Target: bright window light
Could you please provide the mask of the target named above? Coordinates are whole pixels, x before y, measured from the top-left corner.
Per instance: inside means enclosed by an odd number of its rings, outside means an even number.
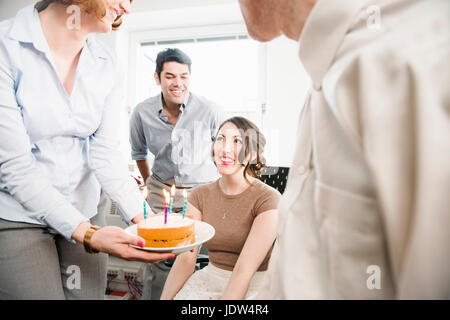
[[[229,115],[242,115],[254,121],[257,125],[261,125],[261,106],[264,101],[258,96],[262,93],[260,79],[264,76],[260,73],[265,70],[261,67],[260,44],[245,35],[233,35],[235,36],[212,37],[142,42],[140,48],[138,75],[138,101],[142,101],[147,98],[160,93],[160,87],[156,85],[154,77],[156,54],[166,48],[177,48],[188,54],[192,61],[191,91],[201,96],[206,97],[222,106]]]

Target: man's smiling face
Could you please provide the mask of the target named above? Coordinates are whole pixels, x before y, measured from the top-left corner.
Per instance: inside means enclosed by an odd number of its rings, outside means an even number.
[[[186,95],[189,91],[190,79],[190,74],[188,65],[176,62],[170,61],[172,62],[165,62],[162,69],[160,79],[155,72],[155,79],[157,84],[161,86],[161,90],[163,94],[164,100],[167,104],[171,104],[171,105],[184,103]]]

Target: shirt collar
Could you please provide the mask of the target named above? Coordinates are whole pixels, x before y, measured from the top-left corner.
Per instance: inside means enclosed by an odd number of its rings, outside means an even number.
[[[299,52],[300,58],[304,67],[312,79],[315,88],[320,90],[322,81],[333,61],[339,47],[344,37],[354,20],[357,13],[364,5],[368,4],[369,0],[347,0],[343,1],[327,0],[318,0],[307,19],[299,40]]]
[[[18,11],[14,20],[13,24],[9,33],[9,37],[20,42],[28,43],[32,43],[35,48],[40,51],[45,53],[49,53],[49,48],[42,29],[39,16],[37,9],[35,9],[34,4],[26,7]],[[107,59],[108,56],[105,50],[92,35],[88,35],[86,44],[92,54],[98,58]]]
[[[34,5],[30,5],[18,11],[15,18],[11,29],[9,33],[9,37],[20,42],[32,43],[36,49],[43,52],[47,51],[48,46],[44,37],[37,10],[34,7]]]
[[[186,110],[186,106],[190,101],[191,94],[192,93],[188,92],[185,97],[184,101],[180,106],[180,111],[183,112]],[[158,100],[158,110],[160,114],[161,114],[163,107],[163,96],[162,91],[161,93]]]

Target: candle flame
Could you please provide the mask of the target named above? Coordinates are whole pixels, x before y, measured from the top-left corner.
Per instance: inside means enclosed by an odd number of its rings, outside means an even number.
[[[164,196],[166,204],[167,203],[168,203],[170,199],[170,193],[165,189],[163,189]]]
[[[183,190],[183,194],[184,198],[187,198],[187,191],[185,190]]]
[[[171,190],[171,192],[172,198],[175,194],[175,189],[176,191],[175,185],[172,185]]]
[[[148,193],[148,187],[145,186],[142,190],[142,193],[145,200],[147,199]]]

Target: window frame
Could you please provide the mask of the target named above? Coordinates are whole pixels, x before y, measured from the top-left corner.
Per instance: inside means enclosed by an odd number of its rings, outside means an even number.
[[[207,25],[198,26],[152,29],[130,32],[129,37],[128,76],[128,94],[127,96],[130,113],[138,103],[138,86],[136,85],[138,81],[138,65],[141,44],[148,42],[183,40],[196,38],[222,37],[244,35],[248,35],[245,24],[237,23],[229,24]],[[256,123],[262,130],[264,126],[264,119],[266,111],[267,97],[267,44],[263,43],[258,43],[258,71],[257,82],[258,80],[257,107],[253,110],[234,110],[228,114],[229,116],[238,114],[256,119]]]

